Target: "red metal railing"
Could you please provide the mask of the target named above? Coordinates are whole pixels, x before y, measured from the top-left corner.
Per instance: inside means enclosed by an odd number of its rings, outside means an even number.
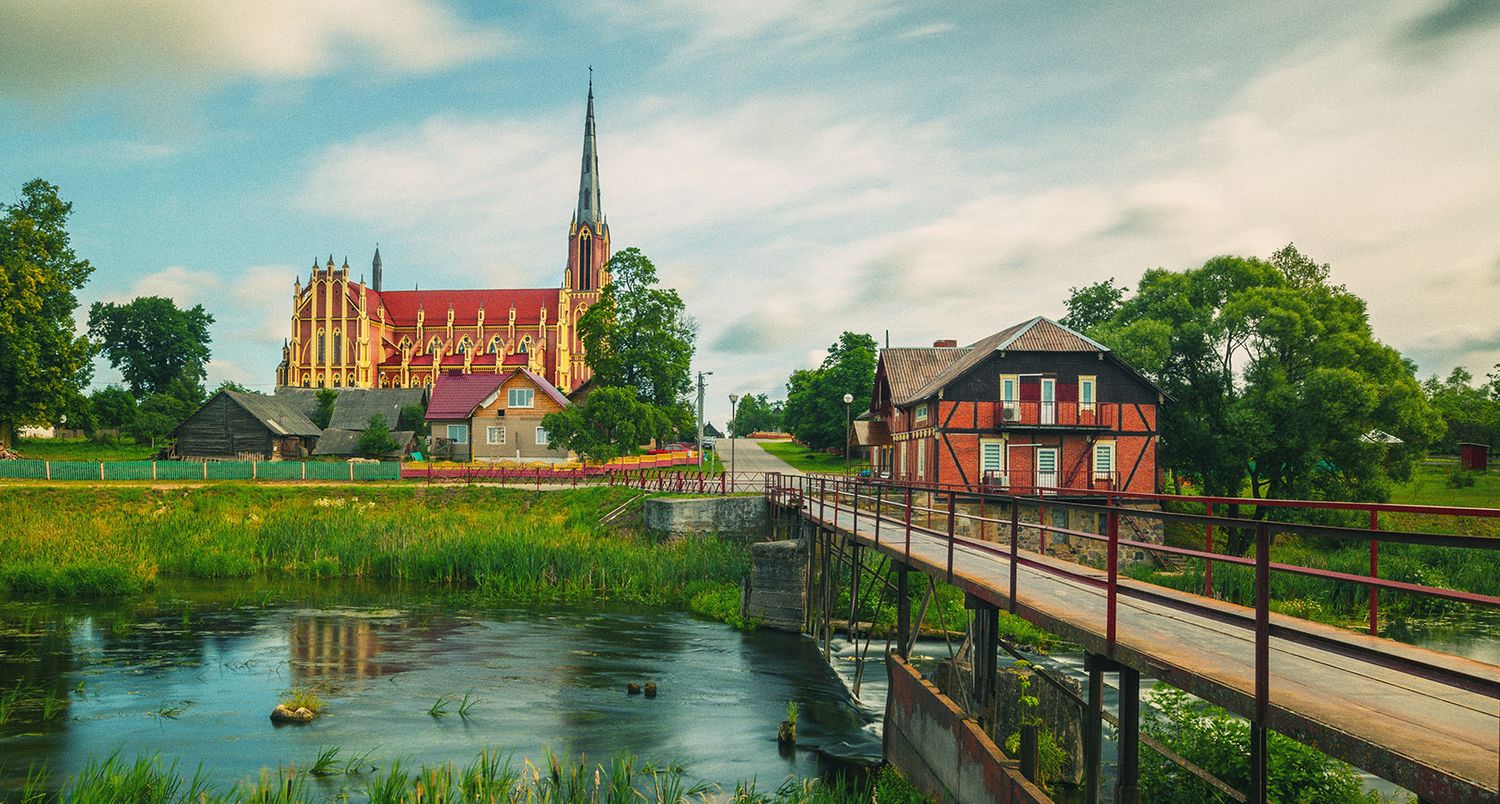
[[[903,552],[910,563],[912,531],[946,541],[946,576],[952,581],[955,546],[1008,558],[1009,576],[1008,606],[1015,613],[1019,594],[1019,565],[1103,589],[1106,597],[1105,652],[1113,658],[1117,640],[1118,596],[1125,595],[1254,630],[1254,704],[1252,716],[1252,800],[1265,800],[1265,732],[1269,711],[1269,640],[1274,637],[1391,668],[1500,700],[1500,683],[1490,674],[1475,674],[1441,661],[1439,655],[1429,662],[1416,654],[1391,653],[1372,646],[1269,622],[1272,571],[1364,585],[1370,589],[1370,631],[1378,631],[1377,591],[1383,589],[1491,608],[1500,608],[1500,597],[1461,590],[1383,579],[1378,576],[1378,543],[1385,542],[1490,551],[1500,550],[1500,539],[1458,534],[1379,530],[1379,515],[1388,511],[1454,517],[1500,518],[1500,509],[1373,503],[1195,497],[1071,488],[1000,489],[932,483],[903,483],[822,477],[793,477],[772,473],[766,480],[767,495],[777,502],[791,501],[811,517],[801,501],[817,498],[817,519],[823,526],[842,527],[825,516],[830,495],[836,512],[842,497],[871,496],[868,486],[880,486],[881,511],[897,505],[905,538]],[[1123,547],[1205,560],[1210,580],[1213,562],[1253,567],[1253,618],[1244,618],[1180,593],[1137,582],[1122,584],[1119,579],[1119,551]],[[1370,543],[1371,573],[1367,576],[1270,561],[1271,536],[1277,532]],[[1100,541],[1106,545],[1105,579],[1079,565],[1077,570],[1029,557],[1019,544],[1022,529],[1034,530],[1044,550],[1047,533]],[[1313,509],[1369,512],[1369,528],[1313,524],[1215,515],[1215,506],[1253,506],[1271,513],[1278,509]],[[1207,550],[1175,547],[1120,536],[1121,517],[1183,523],[1205,529]],[[1104,534],[1045,524],[1045,507],[1080,509],[1105,514]],[[1247,558],[1213,551],[1212,529],[1253,529],[1254,556]],[[1009,546],[955,535],[955,523],[962,518],[976,522],[982,535],[986,526],[1009,527]],[[1124,502],[1170,502],[1203,504],[1204,514],[1125,507]],[[1023,506],[1039,509],[1038,523],[1021,523],[1018,512]],[[959,498],[980,505],[979,515],[957,512],[955,505]],[[1009,509],[1008,521],[984,515],[991,506]],[[946,529],[932,527],[933,514],[946,515]],[[927,526],[913,524],[914,512],[926,514]],[[938,499],[946,499],[945,510],[934,507]]]

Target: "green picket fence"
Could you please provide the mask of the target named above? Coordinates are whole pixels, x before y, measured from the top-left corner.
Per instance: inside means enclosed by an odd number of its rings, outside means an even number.
[[[356,462],[244,461],[206,462],[174,461],[112,461],[102,462],[16,460],[0,462],[0,479],[105,480],[340,480],[348,481],[395,480],[400,478],[400,464],[395,462],[364,463]]]

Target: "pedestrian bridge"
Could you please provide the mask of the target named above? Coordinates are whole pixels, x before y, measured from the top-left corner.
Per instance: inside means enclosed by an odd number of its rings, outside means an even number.
[[[1203,509],[1201,514],[1163,512],[1160,496],[1056,489],[1040,494],[1010,494],[1004,489],[898,484],[838,477],[770,476],[763,487],[775,511],[815,537],[809,565],[807,631],[828,642],[834,617],[832,585],[845,582],[837,563],[842,556],[854,568],[887,568],[876,586],[896,592],[899,615],[898,652],[906,656],[923,615],[912,618],[908,576],[916,572],[963,589],[973,612],[972,699],[980,713],[993,694],[996,643],[993,612],[1004,609],[1083,646],[1088,655],[1089,683],[1084,731],[1088,800],[1098,796],[1103,673],[1118,672],[1121,692],[1118,801],[1137,801],[1138,683],[1144,673],[1246,717],[1251,722],[1251,790],[1224,792],[1236,800],[1266,801],[1266,733],[1271,728],[1417,793],[1423,801],[1500,802],[1500,667],[1377,637],[1379,594],[1398,592],[1500,609],[1500,598],[1378,578],[1379,544],[1421,544],[1474,552],[1500,550],[1500,540],[1478,536],[1380,529],[1382,513],[1421,513],[1453,523],[1458,516],[1500,518],[1500,510],[1214,498],[1170,498]],[[1370,634],[1273,613],[1271,573],[1292,573],[1363,585],[1370,591]],[[1254,571],[1253,607],[1131,580],[1120,575],[1121,558],[1138,550],[1208,563],[1210,585],[1212,566],[1239,565]],[[1372,574],[1355,575],[1270,562],[1268,546],[1277,533],[1369,543]],[[1207,550],[1172,547],[1141,540],[1127,523],[1168,523],[1205,533]],[[1093,568],[1045,554],[1047,539],[1090,540],[1103,547],[1105,567]],[[1093,512],[1103,533],[1047,525],[1041,509]],[[1252,559],[1212,552],[1214,529],[1243,535],[1255,545]],[[1304,508],[1368,519],[1369,527],[1302,524]],[[1247,504],[1258,505],[1260,520],[1214,514]],[[856,620],[862,589],[855,571],[848,620]]]

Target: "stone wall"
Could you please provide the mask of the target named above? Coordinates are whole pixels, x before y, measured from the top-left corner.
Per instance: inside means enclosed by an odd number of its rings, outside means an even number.
[[[1031,713],[1026,712],[1020,702],[1023,682],[1029,685],[1025,693],[1038,699],[1038,705],[1034,713],[1059,744],[1065,757],[1059,780],[1072,784],[1080,784],[1083,774],[1083,745],[1081,731],[1081,710],[1076,699],[1067,695],[1046,680],[1037,677],[1038,670],[1018,663],[997,673],[995,735],[1001,740],[1018,731],[1022,720]],[[1050,674],[1076,695],[1081,695],[1081,687],[1075,679]]]
[[[982,507],[976,503],[960,503],[954,508],[959,515],[955,524],[955,534],[962,537],[1001,542],[1009,541],[1009,509],[992,505]],[[1035,506],[1023,505],[1018,520],[1024,524],[1039,524],[1039,515],[1045,515],[1047,526],[1102,535],[1107,533],[1105,514],[1097,511],[1055,506],[1046,507],[1041,511]],[[1057,533],[1047,533],[1046,554],[1096,567],[1104,567],[1107,561],[1107,543],[1102,540]],[[1153,517],[1121,514],[1119,534],[1121,538],[1155,544],[1163,544],[1163,522]],[[1151,562],[1152,558],[1146,550],[1126,547],[1120,550],[1121,567]],[[1019,539],[1022,549],[1040,551],[1039,533],[1034,529],[1023,528]],[[943,531],[947,525],[945,512],[934,516],[932,528]],[[1151,503],[1130,506],[1146,512],[1159,509]],[[967,517],[981,517],[1002,521],[981,523]],[[922,506],[925,501],[913,503]]]
[[[754,541],[764,538],[768,528],[769,502],[761,495],[741,496],[648,499],[644,504],[643,517],[645,527],[652,534],[663,537],[716,535],[722,537]]]
[[[751,544],[751,569],[742,591],[742,616],[759,620],[763,627],[796,633],[802,631],[805,616],[807,557],[805,544],[795,539]]]

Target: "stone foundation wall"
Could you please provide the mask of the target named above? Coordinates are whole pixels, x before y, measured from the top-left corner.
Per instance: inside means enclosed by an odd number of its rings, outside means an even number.
[[[762,495],[689,498],[655,498],[646,500],[643,511],[643,521],[648,532],[661,537],[714,535],[751,541],[763,539],[768,529],[769,503]]]
[[[958,516],[954,526],[955,534],[967,538],[1004,542],[1009,541],[1009,514],[1007,508],[975,503],[961,503],[954,506]],[[1046,554],[1096,567],[1104,567],[1107,562],[1107,545],[1104,541],[1057,533],[1047,533]],[[1096,511],[1053,506],[1043,508],[1047,526],[1103,535],[1107,533],[1105,514]],[[1132,516],[1122,513],[1120,520],[1120,538],[1161,545],[1164,539],[1163,522],[1149,516]],[[1120,554],[1121,567],[1152,562],[1152,558],[1144,549],[1122,548]],[[1022,528],[1019,541],[1023,550],[1040,551],[1040,539],[1037,530]],[[1033,506],[1022,506],[1018,520],[1025,524],[1039,524],[1039,509]],[[942,531],[947,527],[946,511],[933,515],[932,528]],[[1159,509],[1151,503],[1125,506],[1147,512]],[[1002,521],[982,523],[970,518],[979,516]],[[919,524],[926,524],[925,514]]]
[[[760,620],[763,627],[796,633],[802,630],[805,618],[807,557],[805,544],[795,539],[751,544],[751,568],[742,590],[741,615]]]

